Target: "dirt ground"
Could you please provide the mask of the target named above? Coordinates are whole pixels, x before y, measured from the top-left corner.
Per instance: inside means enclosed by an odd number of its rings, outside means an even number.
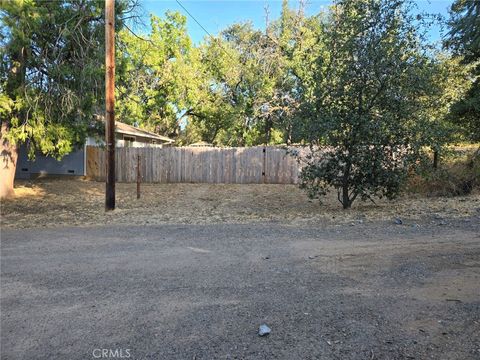
[[[347,225],[298,226],[275,223],[184,225],[129,225],[3,230],[1,246],[1,359],[94,359],[94,349],[129,349],[132,359],[282,359],[395,360],[399,359],[470,360],[480,359],[480,225],[478,218],[449,220],[448,225],[427,224],[419,228],[380,221]],[[272,333],[264,338],[257,335],[259,325],[264,323],[271,327]]]
[[[343,211],[333,195],[323,203],[310,202],[296,186],[272,185],[234,185],[158,184],[142,185],[142,199],[136,200],[135,184],[117,184],[117,210],[104,213],[104,184],[86,181],[39,180],[17,183],[17,198],[2,203],[1,264],[1,359],[93,359],[93,349],[129,349],[133,359],[435,359],[480,359],[480,194],[448,198],[405,195],[395,202],[357,203],[350,211]],[[273,331],[267,338],[257,336],[258,325],[267,323]]]
[[[397,218],[410,225],[421,225],[426,222],[443,225],[449,219],[466,218],[480,214],[480,193],[462,197],[435,197],[429,198],[418,195],[406,195],[395,201],[380,200],[375,204],[368,202],[356,202],[351,210],[343,211],[334,193],[321,203],[309,200],[303,191],[295,185],[151,184],[143,184],[141,190],[141,200],[136,200],[136,184],[117,183],[117,209],[107,214],[104,210],[104,183],[80,180],[49,180],[21,181],[16,182],[16,198],[2,203],[1,210],[2,228],[17,228],[96,225],[109,224],[157,224],[170,223],[185,224],[270,222],[275,221],[293,224],[347,224],[380,220],[393,221]]]

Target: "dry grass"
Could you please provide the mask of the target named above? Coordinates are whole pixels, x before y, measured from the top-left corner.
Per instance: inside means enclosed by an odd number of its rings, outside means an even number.
[[[136,200],[136,184],[117,183],[117,210],[108,213],[104,213],[104,184],[92,181],[43,179],[33,182],[17,181],[16,188],[17,197],[2,203],[1,210],[2,228],[15,228],[94,225],[111,223],[116,224],[151,224],[174,223],[178,224],[224,222],[237,223],[275,221],[288,224],[333,223],[346,224],[354,221],[389,220],[398,217],[414,222],[421,221],[435,217],[453,218],[477,215],[480,210],[480,194],[474,193],[468,196],[428,198],[422,195],[406,195],[393,202],[381,200],[377,204],[356,202],[351,210],[343,211],[334,195],[327,197],[323,203],[309,201],[303,192],[294,185],[155,184],[142,184],[142,199]]]
[[[22,186],[22,185],[15,188],[15,199],[20,200],[18,199],[29,198],[40,198],[44,196],[46,191],[42,188],[37,186]]]
[[[450,196],[467,195],[480,186],[480,157],[478,153],[478,146],[474,147],[469,147],[463,146],[457,149],[453,148],[451,153],[442,161],[441,166],[437,169],[432,169],[430,166],[422,171],[422,175],[414,175],[409,179],[408,190],[410,192],[422,194],[435,197],[442,196]]]

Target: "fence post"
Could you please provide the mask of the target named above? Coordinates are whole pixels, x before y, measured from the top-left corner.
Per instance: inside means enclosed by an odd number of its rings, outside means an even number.
[[[141,160],[140,155],[137,155],[137,180],[136,178],[137,186],[137,199],[140,199],[140,190],[141,174],[140,165],[141,163],[140,158]]]
[[[262,177],[262,182],[265,183],[266,183],[266,146],[264,146],[263,149],[263,160]]]

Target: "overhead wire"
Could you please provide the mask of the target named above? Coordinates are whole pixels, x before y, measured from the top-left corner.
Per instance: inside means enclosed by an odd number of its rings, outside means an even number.
[[[233,60],[234,60],[230,53],[224,48],[218,39],[211,34],[193,15],[179,0],[175,0],[178,5],[196,22],[199,26],[212,40],[216,41],[218,45],[225,53],[228,56]]]

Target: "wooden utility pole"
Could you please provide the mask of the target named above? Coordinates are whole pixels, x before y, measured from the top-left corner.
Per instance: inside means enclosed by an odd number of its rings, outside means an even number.
[[[114,10],[115,0],[105,0],[105,58],[106,72],[105,76],[106,88],[106,108],[105,125],[106,143],[107,149],[106,153],[107,159],[106,164],[106,182],[105,205],[105,211],[115,210],[115,128],[114,105],[115,100],[114,95],[115,65],[115,35]]]

